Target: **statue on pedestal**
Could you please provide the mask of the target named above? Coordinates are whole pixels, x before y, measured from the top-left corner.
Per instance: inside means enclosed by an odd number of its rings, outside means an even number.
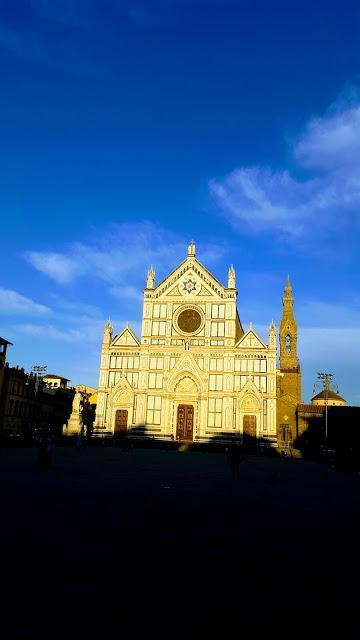
[[[81,435],[83,428],[82,414],[81,409],[83,397],[80,391],[77,389],[73,399],[72,408],[72,412],[69,419],[65,430],[64,435],[74,436],[75,435]]]

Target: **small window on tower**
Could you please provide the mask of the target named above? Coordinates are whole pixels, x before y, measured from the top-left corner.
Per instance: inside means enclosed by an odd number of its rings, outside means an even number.
[[[286,352],[289,353],[290,353],[291,349],[291,340],[290,335],[287,335],[286,338]]]

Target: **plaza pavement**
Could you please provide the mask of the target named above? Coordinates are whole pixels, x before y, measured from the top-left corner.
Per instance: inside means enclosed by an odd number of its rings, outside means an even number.
[[[232,480],[225,453],[132,449],[126,452],[114,447],[57,448],[52,470],[37,470],[35,448],[3,449],[0,454],[1,520],[1,605],[0,629],[2,638],[51,638],[176,637],[202,637],[220,627],[217,637],[229,637],[235,626],[237,636],[250,624],[252,637],[263,637],[263,630],[276,629],[277,638],[286,630],[293,636],[303,627],[310,638],[341,621],[344,637],[358,637],[358,591],[360,560],[359,523],[360,477],[307,461],[248,455],[241,461],[239,481]]]

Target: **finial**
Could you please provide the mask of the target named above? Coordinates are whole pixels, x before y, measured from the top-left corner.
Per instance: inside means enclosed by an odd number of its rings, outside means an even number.
[[[235,287],[235,276],[236,276],[234,267],[231,265],[228,272],[228,288],[230,288],[234,289]]]
[[[253,330],[253,326],[251,321],[249,325],[249,330]]]
[[[103,343],[108,344],[110,344],[112,339],[113,330],[113,326],[109,316],[109,318],[106,324],[105,323],[104,332]]]
[[[110,315],[106,324],[105,323],[104,332],[108,331],[106,332],[112,333],[113,329],[113,327],[111,322]]]
[[[193,240],[191,240],[190,244],[188,246],[188,257],[195,257],[195,244]]]
[[[151,289],[155,288],[154,287],[155,277],[155,271],[153,267],[152,265],[148,271],[146,288]]]

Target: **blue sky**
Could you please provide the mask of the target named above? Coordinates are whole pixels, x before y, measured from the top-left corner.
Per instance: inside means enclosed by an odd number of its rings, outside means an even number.
[[[199,259],[224,283],[230,263],[236,267],[240,318],[246,327],[251,320],[263,338],[272,319],[279,324],[283,288],[289,272],[296,301],[304,400],[309,401],[317,371],[333,371],[340,391],[350,404],[360,404],[360,294],[359,290],[360,180],[360,5],[352,1],[286,2],[211,0],[13,0],[0,2],[0,187],[2,266],[0,284],[0,334],[15,344],[9,350],[9,362],[30,369],[38,363],[77,382],[96,386],[103,325],[110,315],[118,331],[127,320],[139,334],[142,296],[148,265],[154,264],[158,280],[185,257],[187,244],[194,237]]]

